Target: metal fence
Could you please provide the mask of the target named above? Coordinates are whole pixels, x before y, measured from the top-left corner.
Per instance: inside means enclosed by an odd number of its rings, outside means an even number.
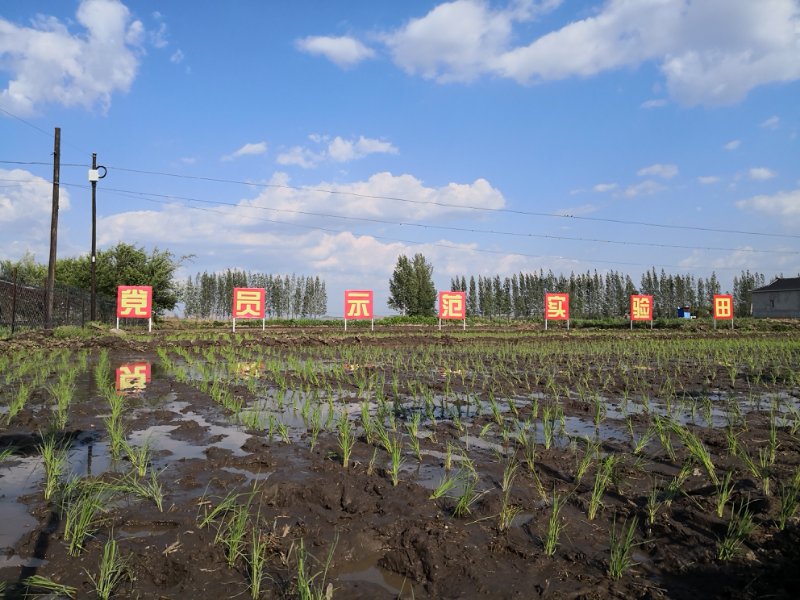
[[[0,279],[0,327],[10,328],[13,334],[15,329],[26,328],[41,328],[46,326],[46,288],[29,286]],[[90,295],[87,291],[58,285],[54,291],[51,327],[73,325],[82,326],[90,319],[91,307]],[[104,296],[96,295],[96,321],[112,323],[116,313],[116,302]]]

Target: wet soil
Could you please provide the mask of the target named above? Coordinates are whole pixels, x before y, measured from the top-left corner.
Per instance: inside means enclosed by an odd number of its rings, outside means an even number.
[[[25,579],[36,574],[75,588],[78,598],[93,598],[104,544],[113,537],[126,561],[126,576],[113,592],[116,598],[251,598],[253,539],[264,542],[265,562],[260,598],[300,598],[302,559],[311,589],[334,598],[800,598],[800,530],[796,511],[779,527],[783,499],[800,478],[800,438],[797,425],[799,379],[786,373],[800,371],[800,338],[794,333],[652,333],[653,354],[634,361],[624,346],[652,332],[598,332],[584,337],[563,332],[489,331],[476,335],[399,328],[381,334],[283,330],[245,333],[236,338],[216,332],[95,337],[87,340],[58,340],[35,332],[0,344],[8,369],[41,352],[52,372],[11,420],[0,414],[0,450],[10,449],[0,464],[0,573],[7,597],[26,597]],[[93,373],[104,350],[112,367],[149,365],[150,380],[125,393],[124,425],[129,443],[152,448],[147,469],[163,486],[163,511],[153,501],[122,492],[107,495],[82,552],[72,557],[65,535],[65,510],[57,495],[46,502],[40,444],[52,431],[53,400],[46,387],[82,352],[87,361],[78,378],[66,425],[56,433],[69,452],[68,475],[88,481],[116,482],[134,469],[128,456],[112,460],[107,418],[111,410]],[[717,512],[720,486],[673,428],[668,448],[655,429],[656,415],[685,426],[711,454],[719,483],[730,472],[730,500]],[[224,542],[237,509],[224,510],[206,525],[201,521],[233,494],[248,516],[243,545],[231,560]],[[612,535],[632,526],[633,540],[628,566],[616,579],[610,575]],[[394,482],[390,455],[374,429],[365,428],[362,407],[402,446],[402,465]],[[732,523],[747,512],[753,524],[729,558],[719,555]],[[552,557],[544,549],[555,497],[564,503],[557,519],[562,528]],[[761,355],[752,364],[707,356],[717,346]],[[614,465],[594,516],[589,515],[602,464],[612,456]],[[345,461],[337,423],[349,413],[355,440]],[[458,480],[452,492],[432,500],[433,489],[447,476]],[[21,383],[15,380],[0,394],[0,406],[9,406]],[[457,503],[471,483],[475,494],[466,512]],[[751,467],[771,447],[775,457],[760,470]],[[314,437],[314,407],[319,408],[320,432]],[[738,453],[730,452],[730,435],[735,433]],[[523,439],[534,439],[534,456]],[[581,475],[581,461],[593,456]]]

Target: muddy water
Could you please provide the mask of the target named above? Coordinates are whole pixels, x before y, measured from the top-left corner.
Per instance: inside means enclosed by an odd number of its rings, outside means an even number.
[[[407,392],[391,405],[405,459],[397,487],[389,481],[387,453],[377,444],[366,445],[360,425],[361,398],[354,388],[332,398],[335,412],[328,414],[327,400],[320,404],[323,423],[331,423],[314,450],[309,447],[308,418],[301,413],[309,392],[289,386],[278,405],[279,389],[259,383],[255,394],[248,393],[248,378],[240,374],[231,393],[244,399],[244,414],[257,412],[266,425],[252,429],[190,385],[177,383],[150,353],[114,356],[112,368],[151,364],[126,397],[127,440],[134,445],[152,447],[151,465],[165,488],[165,512],[158,512],[152,503],[129,497],[111,504],[79,564],[64,552],[61,528],[48,534],[43,525],[52,507],[41,501],[43,472],[39,456],[17,456],[0,464],[0,518],[11,525],[0,530],[6,557],[0,564],[0,580],[16,582],[22,571],[56,577],[90,595],[84,569],[92,571],[111,530],[124,552],[136,557],[136,580],[120,587],[117,597],[226,597],[248,594],[246,553],[229,569],[216,535],[222,524],[200,530],[197,518],[231,492],[239,494],[269,541],[269,597],[292,597],[298,540],[305,539],[311,573],[320,573],[327,551],[335,543],[332,565],[326,576],[338,598],[575,597],[689,597],[697,582],[687,574],[688,565],[703,565],[699,579],[717,579],[721,597],[737,596],[726,582],[748,577],[762,555],[769,558],[758,573],[770,574],[797,536],[796,521],[785,534],[774,531],[775,501],[759,497],[759,483],[724,452],[722,428],[729,422],[731,401],[749,426],[740,439],[746,447],[763,442],[774,390],[760,394],[761,406],[740,392],[714,394],[710,422],[704,422],[702,410],[663,401],[602,397],[603,417],[596,425],[592,405],[572,397],[554,424],[553,446],[547,451],[541,411],[530,425],[532,395],[496,398],[496,406],[510,431],[504,436],[487,399],[434,393],[432,420],[423,402]],[[644,467],[622,454],[617,479],[604,497],[599,517],[590,523],[585,514],[596,470],[590,469],[580,485],[572,475],[585,445],[574,441],[583,437],[602,445],[601,455],[629,446],[628,416],[637,437],[642,436],[650,414],[668,414],[675,420],[699,425],[697,432],[713,452],[719,469],[734,472],[738,486],[735,499],[758,498],[758,528],[747,544],[759,552],[730,565],[715,562],[717,540],[724,534],[727,520],[713,518],[713,489],[702,469],[694,468],[684,486],[688,493],[674,498],[670,507],[661,506],[655,524],[638,529],[633,574],[613,583],[607,577],[608,530],[619,519],[645,518],[643,508],[650,486],[675,476],[688,455],[676,444],[680,460],[670,462],[656,443],[650,445]],[[102,417],[109,414],[89,371],[79,376],[70,422],[69,476],[110,478],[131,468],[126,460],[112,461]],[[477,491],[482,495],[465,518],[453,517],[455,497],[465,489],[458,485],[450,496],[434,502],[428,496],[446,474],[447,442],[467,454],[478,472]],[[563,516],[567,529],[554,559],[540,552],[550,510],[548,495],[554,490],[570,497]],[[520,510],[505,531],[498,529],[503,471],[513,457],[519,465],[507,499]],[[783,429],[773,477],[784,480],[800,462],[797,441]],[[538,488],[523,464],[513,434],[526,427],[537,443]],[[350,416],[358,436],[347,469],[342,463],[335,425],[343,411]],[[421,461],[413,454],[405,426],[414,412],[420,413]],[[52,412],[45,402],[33,402],[20,421],[30,436],[35,422]],[[266,430],[270,417],[286,425],[291,433],[288,445]],[[383,404],[367,396],[368,414],[388,425]],[[786,392],[777,411],[784,411],[798,399]],[[463,456],[452,453],[453,472],[463,469]],[[36,549],[44,536],[48,541],[46,553]]]

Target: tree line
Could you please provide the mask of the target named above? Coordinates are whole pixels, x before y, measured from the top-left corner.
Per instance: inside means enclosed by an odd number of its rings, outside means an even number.
[[[566,292],[570,294],[570,315],[577,318],[611,318],[628,314],[631,294],[645,294],[654,296],[654,317],[675,317],[677,307],[689,306],[694,314],[709,315],[714,295],[721,293],[721,286],[715,273],[707,278],[667,273],[662,269],[659,274],[654,267],[642,275],[639,285],[635,285],[630,276],[613,270],[601,275],[597,271],[568,275],[555,275],[552,271],[514,274],[510,277],[490,276],[463,276],[451,278],[451,291],[465,291],[467,300],[467,315],[472,316],[522,318],[540,316],[544,313],[544,296],[546,292]],[[750,314],[751,290],[764,285],[766,279],[763,274],[746,270],[732,280],[735,316],[746,316]]]
[[[317,276],[276,275],[232,269],[219,273],[197,273],[194,278],[190,276],[180,287],[180,297],[184,304],[184,316],[201,319],[218,318],[230,318],[232,311],[233,289],[237,287],[262,288],[266,290],[266,315],[279,318],[320,317],[327,313],[327,295],[325,282]]]
[[[156,314],[173,309],[179,300],[179,287],[174,277],[175,272],[188,257],[176,257],[172,252],[156,248],[148,253],[144,248],[120,242],[114,246],[97,252],[95,268],[97,295],[116,301],[118,285],[148,285],[153,287],[153,307]],[[48,266],[37,262],[32,254],[27,253],[17,261],[6,260],[0,261],[0,277],[10,281],[16,276],[17,284],[44,287],[46,283]],[[55,280],[57,284],[87,291],[91,290],[91,262],[88,254],[77,257],[61,258],[56,261]]]

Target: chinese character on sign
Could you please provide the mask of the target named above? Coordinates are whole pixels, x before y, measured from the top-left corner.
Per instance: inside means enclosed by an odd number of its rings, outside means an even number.
[[[345,293],[345,312],[344,316],[345,320],[354,319],[373,319],[373,292],[370,290],[347,290]]]
[[[116,390],[121,392],[128,391],[143,391],[150,381],[151,375],[151,367],[150,363],[134,363],[122,365],[116,369]]]
[[[545,320],[569,320],[569,294],[565,293],[545,293]]]
[[[713,300],[713,318],[716,320],[733,320],[733,300],[732,295],[714,295]]]
[[[653,318],[653,297],[650,295],[631,295],[630,314],[631,321],[651,321]]]
[[[117,313],[117,317],[122,318],[150,318],[152,314],[152,286],[118,286]]]
[[[232,314],[233,318],[244,319],[252,318],[255,319],[263,319],[265,315],[265,290],[262,288],[234,288],[233,297],[233,310]]]
[[[439,319],[455,319],[462,320],[466,318],[466,294],[462,291],[456,291],[444,292],[439,292]]]

